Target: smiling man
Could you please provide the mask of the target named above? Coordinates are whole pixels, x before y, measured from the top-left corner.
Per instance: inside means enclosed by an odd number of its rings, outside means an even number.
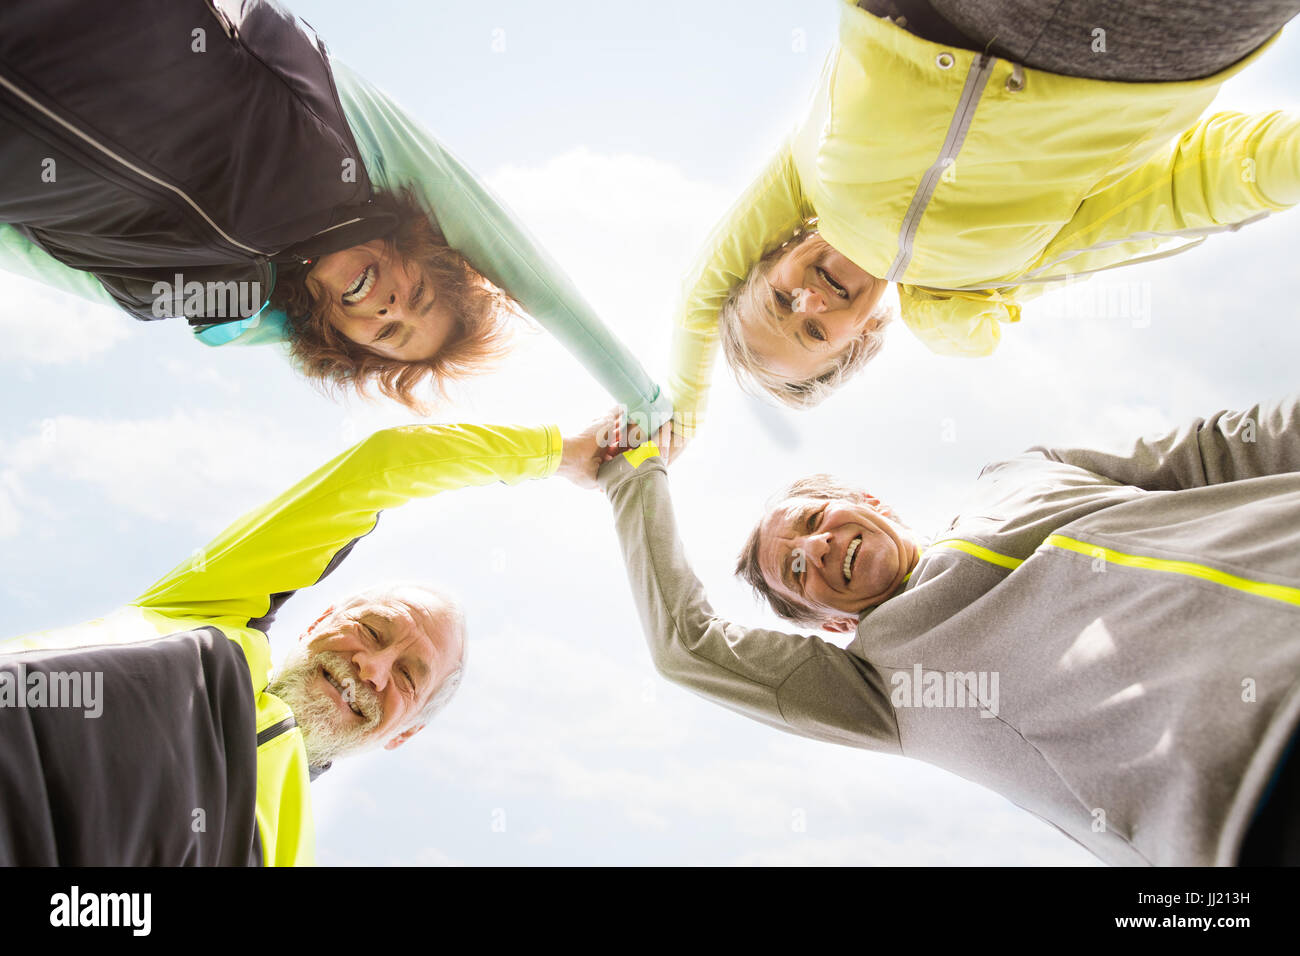
[[[1124,865],[1300,864],[1300,757],[1294,756],[1300,695],[1300,397],[1239,412],[1221,412],[1117,451],[1041,447],[984,468],[963,512],[933,542],[922,539],[874,496],[821,474],[797,481],[768,509],[741,550],[737,570],[781,616],[798,624],[856,635],[844,649],[813,636],[742,626],[716,616],[677,539],[664,465],[651,444],[613,459],[599,474],[611,502],[632,588],[655,665],[664,676],[722,705],[789,733],[926,761],[996,791],[1110,863]]]
[[[846,632],[856,629],[858,616],[896,593],[916,565],[921,552],[920,540],[877,498],[835,482],[830,476],[819,475],[797,481],[761,522],[746,549],[746,567],[758,570],[769,600],[786,618],[799,618],[799,608],[816,609],[827,616],[819,622],[827,631]]]
[[[374,747],[396,748],[420,731],[457,688],[467,652],[464,615],[454,601],[427,585],[406,583],[367,589],[323,610],[272,676],[269,634],[276,612],[293,594],[327,576],[376,525],[380,511],[455,488],[563,474],[578,484],[593,487],[603,422],[565,439],[556,427],[412,426],[382,430],[337,457],[273,501],[240,519],[127,606],[92,622],[0,643],[0,865],[287,865],[315,861],[309,781],[341,756]],[[88,689],[74,697],[49,689]]]

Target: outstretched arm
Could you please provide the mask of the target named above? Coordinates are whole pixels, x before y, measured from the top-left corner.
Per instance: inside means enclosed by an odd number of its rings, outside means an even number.
[[[1244,411],[1221,411],[1204,418],[1197,418],[1164,434],[1140,439],[1115,451],[1076,448],[1034,447],[1027,453],[1070,464],[1121,483],[1149,490],[1178,490],[1300,470],[1300,394],[1278,402],[1257,404]]]
[[[71,293],[89,302],[118,308],[117,302],[92,273],[70,267],[51,256],[43,249],[29,240],[13,225],[0,222],[0,270],[32,279],[45,285]]]
[[[762,255],[798,230],[815,212],[804,197],[788,141],[717,225],[704,246],[699,261],[687,278],[682,305],[677,316],[673,334],[668,390],[672,398],[678,433],[689,438],[703,419],[718,346],[718,314],[734,287],[744,279]]]
[[[1091,194],[1043,252],[1041,265],[1022,278],[1022,286],[996,291],[947,292],[912,286],[900,286],[901,317],[910,330],[937,354],[961,356],[985,356],[997,349],[1003,325],[1019,321],[1021,304],[1046,289],[1045,280],[1103,270],[1146,255],[1168,254],[1163,248],[1179,238],[1190,243],[1217,232],[1232,231],[1258,218],[1300,203],[1300,114],[1279,111],[1266,114],[1219,113],[1205,118],[1139,166]],[[1173,245],[1167,252],[1183,251]]]
[[[616,400],[645,416],[652,432],[672,414],[670,401],[627,347],[611,332],[564,274],[499,199],[464,165],[386,95],[335,59],[331,61],[345,115],[362,155],[363,162],[376,188],[392,191],[408,185],[424,201],[451,247],[462,253],[474,268],[512,297],[571,352]]]
[[[1287,209],[1300,201],[1300,113],[1277,111],[1263,114],[1219,113],[1206,117],[1134,170],[1089,196],[1045,251],[1042,260],[1050,274],[1088,272],[1122,262],[1175,238],[1194,239],[1220,231],[1233,230],[1267,214]]]
[[[880,675],[869,663],[817,638],[746,627],[716,617],[688,563],[677,535],[665,467],[651,442],[617,457],[602,467],[599,479],[610,499],[632,591],[655,666],[667,678],[730,709],[780,729],[821,740],[895,753],[900,752],[895,717]]]
[[[550,475],[561,465],[562,439],[555,426],[540,427],[456,425],[402,426],[379,431],[349,449],[266,505],[239,519],[190,560],[182,563],[132,603],[142,607],[159,609],[175,616],[194,616],[243,627],[270,614],[289,593],[316,583],[342,559],[357,540],[372,531],[382,510],[452,489],[501,481],[509,484]]]

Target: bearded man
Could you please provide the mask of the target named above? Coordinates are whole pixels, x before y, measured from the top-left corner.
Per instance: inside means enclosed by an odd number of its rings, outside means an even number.
[[[101,619],[0,644],[0,865],[289,865],[315,862],[309,782],[340,756],[373,747],[397,748],[421,729],[457,688],[465,660],[465,616],[452,599],[421,583],[373,587],[329,607],[312,623],[272,680],[269,632],[276,612],[296,591],[318,583],[374,528],[381,510],[458,487],[564,475],[580,485],[593,486],[603,424],[564,439],[556,427],[448,425],[410,426],[381,430],[345,452],[271,502],[240,519],[133,601]]]

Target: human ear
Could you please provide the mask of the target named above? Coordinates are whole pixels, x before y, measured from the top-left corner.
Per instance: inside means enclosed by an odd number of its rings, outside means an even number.
[[[312,622],[300,637],[300,640],[307,640],[308,638],[321,622],[334,613],[335,609],[334,605],[331,605],[323,611],[320,616]]]
[[[417,733],[424,728],[425,724],[422,723],[408,729],[395,736],[384,745],[384,750],[393,750],[400,746]]]
[[[835,633],[849,633],[855,631],[858,625],[858,621],[851,618],[830,618],[823,622],[821,626],[824,630]]]

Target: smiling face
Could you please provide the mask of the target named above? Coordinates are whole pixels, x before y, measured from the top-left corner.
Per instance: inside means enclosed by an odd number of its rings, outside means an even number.
[[[771,509],[760,524],[757,553],[759,569],[767,586],[787,601],[814,610],[829,630],[845,631],[857,626],[857,616],[890,597],[900,588],[919,557],[919,550],[910,530],[885,515],[878,500],[862,492],[855,498],[821,499],[801,496],[789,497]]]
[[[749,349],[767,370],[792,382],[809,380],[828,371],[847,347],[881,324],[872,314],[889,284],[869,274],[848,260],[814,232],[779,256],[765,273],[776,303],[741,315],[742,334]]]
[[[425,361],[435,356],[455,331],[455,317],[438,296],[436,288],[417,270],[400,258],[384,240],[376,240],[320,258],[307,275],[306,284],[315,301],[319,303],[331,325],[344,336],[381,357],[404,362]]]
[[[421,728],[408,726],[462,658],[463,637],[454,608],[427,592],[410,587],[377,593],[368,592],[326,612],[312,624],[267,689],[288,704],[303,732],[311,765],[319,767],[348,752],[386,741],[388,750],[399,745]]]

